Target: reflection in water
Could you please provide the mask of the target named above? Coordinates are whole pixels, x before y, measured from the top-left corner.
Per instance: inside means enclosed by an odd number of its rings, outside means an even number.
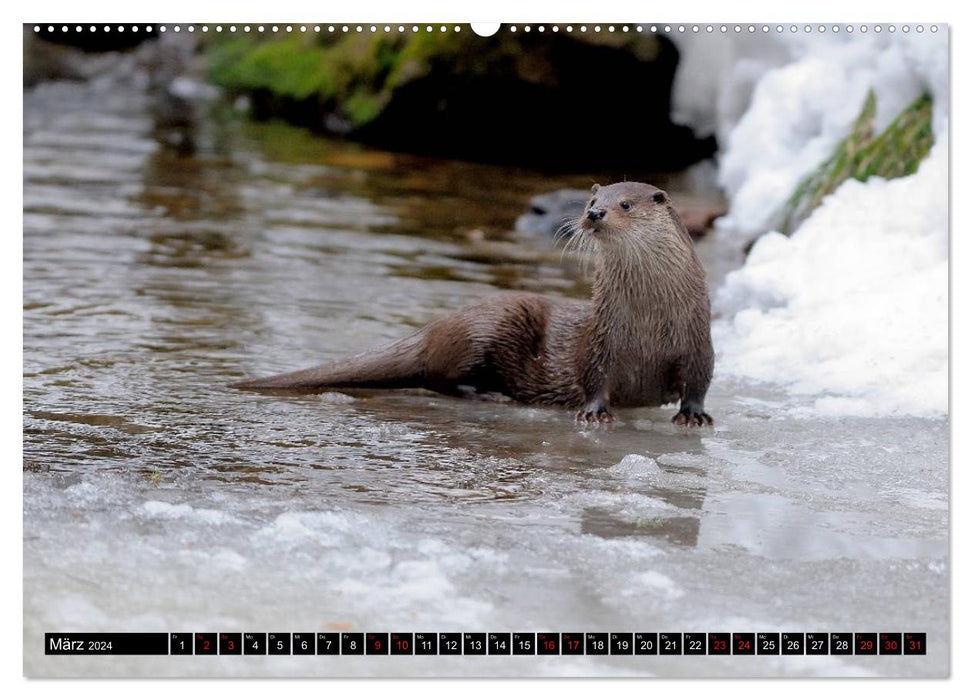
[[[634,484],[629,482],[623,487],[626,494],[639,494],[650,498],[646,503],[630,512],[620,513],[600,507],[583,508],[581,519],[581,532],[605,538],[639,537],[680,547],[697,547],[709,481],[705,467],[683,466],[678,463],[686,458],[690,461],[704,460],[705,451],[699,439],[693,446],[689,442],[681,445],[682,450],[673,455],[657,452],[652,453],[660,462],[643,457],[648,453],[642,448],[638,459],[628,457],[608,471],[626,473],[635,478]]]
[[[700,518],[684,517],[659,517],[639,519],[632,522],[617,517],[610,512],[602,509],[589,508],[583,510],[581,525],[583,534],[592,534],[606,538],[631,537],[642,537],[665,541],[671,544],[683,547],[691,547],[697,545]]]

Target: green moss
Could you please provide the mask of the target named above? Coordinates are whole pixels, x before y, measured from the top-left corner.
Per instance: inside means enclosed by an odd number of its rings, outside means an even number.
[[[393,91],[440,68],[457,75],[476,75],[488,72],[498,66],[515,66],[528,73],[529,66],[516,66],[515,60],[523,51],[515,41],[498,41],[480,45],[481,39],[473,35],[436,31],[415,33],[314,35],[207,35],[202,47],[207,55],[209,77],[216,84],[232,92],[243,93],[265,92],[275,97],[298,102],[313,99],[325,110],[345,118],[356,129],[376,118],[390,100]]]
[[[302,100],[334,79],[323,59],[323,52],[319,47],[301,46],[300,37],[288,37],[285,41],[263,42],[241,37],[216,44],[211,53],[209,67],[211,77],[220,85],[232,90],[247,91],[261,89],[271,89],[275,92]]]
[[[296,35],[280,37],[238,36],[208,38],[204,48],[208,55],[209,77],[214,83],[234,92],[247,93],[266,91],[276,97],[298,101],[314,98],[347,119],[356,128],[374,119],[388,102],[393,89],[429,71],[430,60],[447,61],[460,53],[460,43],[450,34],[422,32],[414,35],[346,34],[339,37],[312,35]]]
[[[925,93],[908,105],[883,132],[874,137],[873,121],[876,111],[876,97],[871,89],[867,96],[860,114],[855,121],[848,136],[837,145],[832,156],[801,181],[786,203],[781,230],[786,234],[790,233],[830,194],[849,177],[863,182],[874,176],[890,179],[913,174],[934,143],[931,123],[933,102],[931,96]]]
[[[380,95],[371,94],[366,90],[361,89],[350,95],[344,103],[344,110],[352,124],[358,125],[365,124],[369,122],[379,115],[385,103],[385,99]]]

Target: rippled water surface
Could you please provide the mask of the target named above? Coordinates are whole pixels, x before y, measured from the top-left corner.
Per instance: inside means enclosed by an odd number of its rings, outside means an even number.
[[[229,390],[231,380],[307,366],[401,337],[452,308],[507,288],[583,298],[588,289],[579,271],[546,242],[508,233],[531,195],[561,186],[588,186],[590,179],[393,155],[323,140],[283,125],[247,123],[218,106],[201,107],[190,125],[164,118],[138,82],[47,83],[24,92],[24,669],[29,675],[620,674],[707,675],[841,674],[940,675],[948,670],[947,422],[910,419],[822,421],[789,418],[782,410],[792,399],[774,389],[716,380],[708,399],[716,430],[686,431],[670,426],[671,408],[623,411],[614,430],[576,428],[568,411],[455,400],[419,391],[277,398]],[[208,658],[53,658],[40,654],[44,631],[322,631],[348,629],[374,631],[927,631],[929,657],[631,658]],[[716,285],[730,256],[706,241],[699,247]]]

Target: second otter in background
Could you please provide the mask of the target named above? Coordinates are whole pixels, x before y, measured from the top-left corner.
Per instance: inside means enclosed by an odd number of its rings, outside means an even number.
[[[433,322],[407,338],[378,349],[308,369],[234,384],[239,389],[316,393],[335,388],[395,388],[420,387],[452,395],[501,395],[522,403],[577,407],[576,419],[585,422],[612,422],[612,408],[660,405],[680,400],[680,409],[672,420],[679,425],[712,425],[712,418],[705,412],[704,401],[713,371],[713,351],[710,332],[710,306],[705,276],[683,224],[665,192],[645,183],[627,182],[595,187],[582,215],[570,225],[574,246],[594,253],[596,265],[592,304],[531,294],[506,294],[487,299]]]

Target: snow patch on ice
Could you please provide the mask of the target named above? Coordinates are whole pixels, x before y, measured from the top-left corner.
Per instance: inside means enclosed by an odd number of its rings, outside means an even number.
[[[291,549],[300,547],[310,542],[323,547],[337,546],[344,540],[346,535],[355,529],[349,515],[338,512],[284,512],[254,534],[254,538],[265,544],[282,549]]]
[[[634,582],[649,589],[655,594],[662,594],[667,598],[672,600],[682,597],[685,593],[668,577],[655,571],[649,571],[638,574],[634,578]]]
[[[629,454],[622,458],[620,462],[606,470],[612,474],[618,476],[623,476],[635,478],[641,478],[659,473],[660,469],[656,461],[649,457],[638,454]]]
[[[184,519],[208,525],[220,525],[240,522],[237,518],[225,512],[211,509],[195,508],[187,504],[172,504],[160,501],[148,501],[141,505],[142,513],[151,518],[174,520]]]
[[[578,496],[570,496],[567,501],[570,505],[576,504],[588,508],[606,508],[619,517],[639,518],[649,514],[653,515],[663,513],[667,514],[678,509],[663,500],[637,493],[628,493],[600,490],[589,490]]]
[[[216,569],[231,572],[242,572],[247,569],[248,559],[232,549],[224,548],[219,548],[212,554],[210,562]]]
[[[157,517],[173,519],[186,517],[193,512],[192,507],[187,504],[173,504],[157,501],[150,501],[143,504],[142,509],[146,515],[153,517]]]

